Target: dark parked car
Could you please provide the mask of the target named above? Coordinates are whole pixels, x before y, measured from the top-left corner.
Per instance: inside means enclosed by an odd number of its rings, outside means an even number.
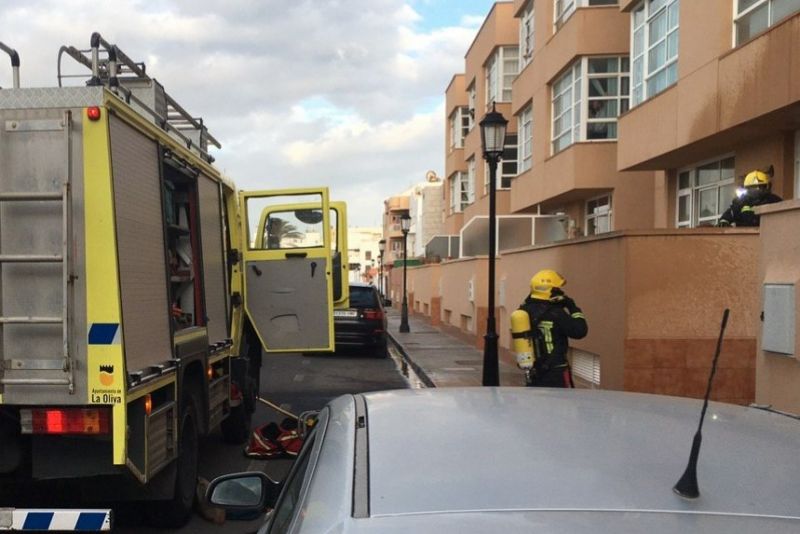
[[[387,357],[387,350],[386,317],[380,295],[374,286],[362,283],[350,283],[349,288],[349,308],[334,309],[334,327],[336,347],[361,349],[379,357]]]

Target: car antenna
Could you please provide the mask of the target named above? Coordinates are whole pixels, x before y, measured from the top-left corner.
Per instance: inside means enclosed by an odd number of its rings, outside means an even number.
[[[722,341],[729,315],[729,309],[726,308],[723,314],[722,323],[709,377],[703,405],[701,412],[698,428],[694,436],[689,459],[687,467],[680,479],[673,488],[673,491],[680,496],[689,499],[693,499],[698,498],[700,494],[697,479],[697,465],[702,438],[701,432],[708,404],[713,378],[715,374],[718,360],[720,354]]]

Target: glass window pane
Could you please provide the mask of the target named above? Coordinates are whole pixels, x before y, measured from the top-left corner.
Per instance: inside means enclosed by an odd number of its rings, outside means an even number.
[[[666,79],[665,86],[671,85],[677,81],[677,62],[670,65],[666,70]]]
[[[690,171],[680,172],[679,176],[678,185],[679,189],[686,189],[691,187],[691,176]]]
[[[588,81],[589,89],[589,97],[618,96],[617,80],[619,79],[615,77],[613,78],[593,78]]]
[[[621,67],[620,71],[623,72],[629,72],[629,64],[630,62],[628,57],[624,57],[622,58],[621,59]]]
[[[765,4],[738,20],[736,24],[736,32],[737,44],[743,43],[768,27],[768,6],[765,2]]]
[[[676,31],[671,33],[668,37],[667,42],[667,58],[675,58],[678,54],[678,41],[679,33]]]
[[[729,179],[733,179],[735,175],[735,158],[731,157],[726,159],[721,162],[721,179],[724,180]]]
[[[720,181],[720,171],[719,162],[715,162],[697,168],[698,186],[707,185]]]
[[[690,218],[690,203],[691,195],[681,195],[678,199],[678,222],[688,222]]]
[[[633,74],[634,86],[637,86],[643,83],[643,58],[637,58],[634,62]]]
[[[670,5],[668,9],[668,28],[671,30],[677,28],[679,24],[679,3],[680,2],[676,1]]]
[[[740,13],[759,2],[761,0],[738,0],[737,5],[737,14]]]
[[[629,109],[629,100],[626,98],[620,100],[620,114],[622,114],[628,111]]]
[[[667,15],[665,11],[653,19],[649,24],[649,45],[652,46],[661,39],[665,37],[667,32]]]
[[[617,126],[616,122],[593,122],[587,124],[587,133],[586,135],[587,139],[615,139],[617,136]]]
[[[592,119],[601,118],[613,118],[618,115],[617,108],[617,100],[590,100],[588,107],[588,118]]]
[[[630,92],[629,86],[630,82],[628,77],[622,77],[621,80],[621,87],[620,94],[623,95],[629,95],[629,90]]]
[[[699,217],[703,218],[716,216],[718,214],[717,205],[717,196],[718,192],[716,187],[709,189],[701,190],[699,194]]]
[[[719,188],[719,206],[723,209],[727,208],[731,203],[736,195],[736,184],[729,184]]]
[[[633,46],[634,54],[633,52],[634,57],[638,56],[643,53],[644,49],[644,29],[639,27],[634,33]]]
[[[647,87],[647,91],[648,97],[651,97],[663,90],[666,86],[666,71],[662,70],[661,72],[651,78],[648,82]]]
[[[774,24],[778,22],[795,12],[800,11],[800,0],[774,0],[772,5],[771,24]]]
[[[661,68],[666,62],[666,43],[663,42],[650,49],[648,56],[648,74],[651,74]]]
[[[597,73],[618,72],[618,58],[590,58],[588,62],[588,73]]]
[[[644,22],[644,4],[642,3],[639,7],[634,10],[633,15],[633,27],[637,27]]]
[[[667,2],[667,0],[648,0],[649,2],[649,12],[650,14],[654,13],[665,6]]]

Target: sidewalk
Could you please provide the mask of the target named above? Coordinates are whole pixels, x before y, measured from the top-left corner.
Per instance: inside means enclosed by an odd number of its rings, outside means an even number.
[[[473,346],[443,332],[426,321],[413,315],[409,317],[409,333],[399,333],[401,316],[400,311],[394,308],[386,308],[388,323],[388,333],[401,353],[424,383],[430,387],[447,387],[480,386],[482,378],[483,352]],[[500,360],[499,365],[501,386],[524,386],[524,377],[522,371],[513,366]]]

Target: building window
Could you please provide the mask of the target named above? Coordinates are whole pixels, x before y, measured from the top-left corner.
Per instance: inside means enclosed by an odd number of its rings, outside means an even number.
[[[466,180],[466,174],[463,172],[456,172],[449,178],[450,198],[450,214],[461,212],[466,205],[462,201],[462,189]]]
[[[486,66],[486,105],[488,109],[493,102],[510,102],[512,95],[512,83],[518,72],[518,47],[503,46],[497,48],[490,58]]]
[[[632,105],[636,105],[661,92],[677,80],[677,71],[679,27],[679,0],[645,0],[632,10],[632,28],[633,86]]]
[[[461,189],[461,202],[462,210],[474,202],[475,198],[474,193],[474,189],[476,170],[476,162],[474,156],[467,160],[468,171],[465,179],[462,180]]]
[[[737,46],[749,40],[761,32],[800,10],[800,1],[796,0],[736,0],[736,14],[734,18],[735,36],[735,42]]]
[[[581,62],[579,61],[572,66],[567,71],[553,86],[552,93],[553,118],[552,151],[555,153],[580,140]]]
[[[676,226],[683,227],[709,226],[715,224],[720,216],[728,207],[736,194],[735,176],[735,157],[727,157],[679,171],[676,210]]]
[[[506,135],[503,154],[499,166],[499,174],[496,178],[496,189],[511,189],[511,181],[517,174],[518,135],[515,133]],[[488,194],[489,190],[490,175],[488,162],[484,162],[484,176],[483,195]]]
[[[449,120],[450,126],[450,149],[463,148],[464,138],[469,133],[471,120],[467,106],[462,106],[455,109],[451,115]]]
[[[585,130],[585,139],[617,139],[617,117],[628,110],[629,104],[629,58],[612,58],[588,58],[587,74],[588,86],[587,124]]]
[[[468,105],[469,127],[468,131],[471,131],[474,126],[474,119],[476,100],[476,94],[475,81],[470,85],[468,89]]]
[[[610,5],[617,5],[619,0],[554,0],[554,21],[556,29],[560,29],[566,21],[575,11],[577,7],[588,7]]]
[[[593,57],[579,59],[553,85],[552,111],[553,115],[552,152],[556,153],[576,142],[590,140],[617,139],[617,116],[627,110],[629,105],[629,63],[626,57]]]
[[[585,235],[594,235],[611,231],[612,227],[612,207],[610,194],[597,197],[586,202]]]
[[[365,261],[370,261],[372,258],[372,251],[368,250],[366,251],[365,252]]]
[[[500,165],[501,169],[500,178],[497,184],[498,189],[509,189],[511,186],[511,180],[517,175],[518,167],[517,159],[518,153],[518,134],[506,134],[503,156]]]
[[[534,0],[529,0],[526,5],[523,11],[520,23],[520,29],[519,44],[520,42],[519,66],[518,70],[520,71],[531,62],[534,50]]]
[[[532,122],[532,105],[530,104],[518,115],[518,130],[520,138],[519,155],[519,167],[518,171],[521,173],[531,168],[532,164],[532,137],[533,133]]]

